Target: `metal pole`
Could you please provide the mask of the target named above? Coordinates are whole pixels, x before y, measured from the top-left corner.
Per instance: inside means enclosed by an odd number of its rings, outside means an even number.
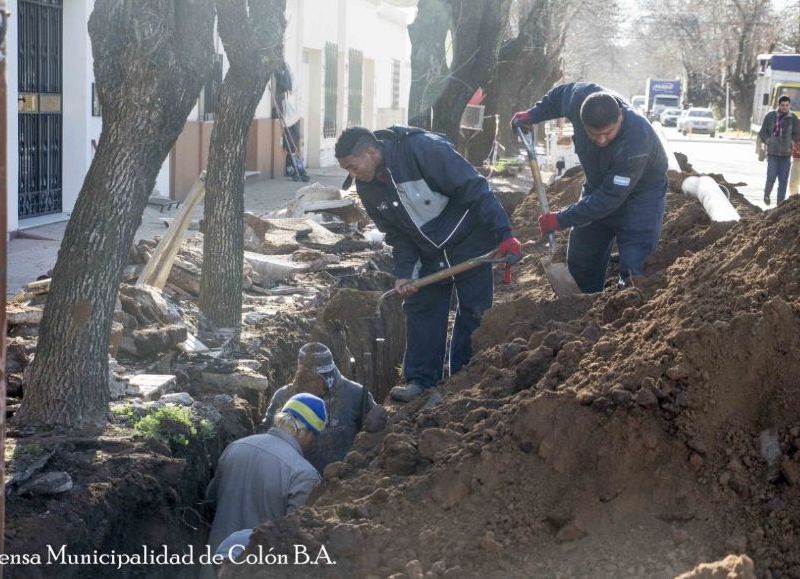
[[[729,129],[730,103],[730,93],[729,82],[726,81],[726,91],[725,114],[725,132],[727,133]]]

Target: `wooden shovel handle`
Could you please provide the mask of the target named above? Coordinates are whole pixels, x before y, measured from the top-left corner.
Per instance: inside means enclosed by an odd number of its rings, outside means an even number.
[[[413,280],[403,287],[413,287],[418,289],[432,284],[472,269],[482,264],[491,262],[495,256],[494,250],[486,254],[467,260],[456,265],[436,272],[418,279]]]

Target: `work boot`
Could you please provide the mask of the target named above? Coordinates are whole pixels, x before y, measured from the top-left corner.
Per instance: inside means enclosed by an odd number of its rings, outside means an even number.
[[[408,402],[416,398],[425,392],[426,389],[419,385],[414,383],[409,383],[404,386],[395,386],[390,391],[390,397],[394,400],[401,402]]]
[[[763,199],[764,203],[768,206],[771,204],[770,195],[769,193],[765,193]]]

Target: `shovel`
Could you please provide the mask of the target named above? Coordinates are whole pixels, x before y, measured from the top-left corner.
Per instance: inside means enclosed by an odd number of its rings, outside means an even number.
[[[566,264],[553,262],[556,244],[554,231],[548,234],[549,257],[541,261],[543,269],[554,292],[559,298],[581,293],[580,289],[568,269]],[[534,148],[535,135],[526,135],[518,126],[516,130],[526,150],[533,178],[534,184],[543,215],[549,212],[549,205],[542,180]]]
[[[480,256],[465,261],[450,267],[411,281],[403,287],[411,287],[419,289],[470,270],[480,265],[487,263],[505,263],[507,267],[521,259],[520,256],[497,257],[496,253],[493,249],[492,251]],[[397,293],[397,289],[391,289],[380,296],[376,306],[375,315],[380,319],[382,306],[385,299]],[[509,269],[506,269],[506,280],[508,276]]]

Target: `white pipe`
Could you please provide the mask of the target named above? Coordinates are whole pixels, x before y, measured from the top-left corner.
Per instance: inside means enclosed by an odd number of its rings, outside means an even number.
[[[696,197],[700,201],[711,220],[716,222],[739,221],[740,216],[730,202],[727,196],[713,179],[707,176],[688,177],[683,181],[682,188],[683,193]],[[667,154],[668,170],[681,171],[678,162],[667,141],[660,123],[656,122],[652,124]]]
[[[725,194],[713,178],[706,176],[692,176],[687,178],[683,181],[682,188],[684,193],[694,196],[700,201],[711,220],[716,222],[739,221],[740,217],[738,213],[732,205]]]

